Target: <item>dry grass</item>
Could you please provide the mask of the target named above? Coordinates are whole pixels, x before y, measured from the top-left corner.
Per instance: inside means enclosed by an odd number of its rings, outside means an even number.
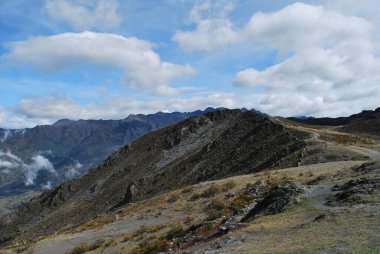
[[[153,239],[148,239],[150,240],[143,241],[143,242],[139,244],[139,246],[128,252],[126,253],[129,254],[153,254],[167,251],[170,247],[171,246],[170,242],[164,239],[157,239],[159,240]]]
[[[195,193],[190,199],[190,201],[194,201],[199,199],[202,198],[209,198],[214,196],[221,191],[224,191],[217,186],[217,185],[212,183],[208,188],[199,193]]]
[[[71,250],[69,254],[81,254],[86,252],[90,250],[90,245],[87,243],[81,243],[80,245],[76,247],[72,250]]]
[[[230,211],[228,208],[228,206],[225,201],[223,201],[220,199],[213,199],[204,209],[207,216],[207,220],[214,220],[220,218],[220,217],[230,215],[231,212]]]
[[[340,171],[351,170],[352,166],[361,164],[361,162],[348,162],[344,163],[336,163],[322,164],[311,167],[307,166],[238,176],[216,181],[210,181],[187,187],[145,200],[130,204],[116,211],[112,214],[104,215],[87,222],[79,227],[82,230],[98,228],[115,221],[117,215],[123,220],[138,220],[139,215],[143,220],[154,217],[157,222],[153,225],[146,226],[117,237],[111,242],[102,242],[100,247],[104,253],[154,253],[149,251],[166,247],[169,240],[183,236],[191,225],[199,224],[209,220],[214,220],[239,210],[251,202],[253,198],[248,198],[244,194],[244,190],[252,187],[260,182],[268,187],[273,186],[281,182],[296,179],[304,183],[314,180],[320,176],[328,174],[332,175]],[[252,231],[275,232],[281,228],[290,228],[305,223],[304,217],[298,217],[296,213],[287,212],[286,217],[266,216],[257,220],[248,229]],[[201,234],[211,229],[207,227],[202,227],[197,234]],[[87,246],[77,246],[84,250]],[[153,244],[147,245],[147,241]],[[211,222],[210,227],[214,226]]]
[[[102,215],[92,220],[86,222],[73,231],[74,232],[80,232],[85,230],[94,229],[100,228],[106,225],[115,221],[115,215],[111,214],[105,214],[107,215]]]

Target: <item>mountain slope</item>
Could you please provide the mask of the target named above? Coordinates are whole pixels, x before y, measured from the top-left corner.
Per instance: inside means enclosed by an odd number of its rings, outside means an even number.
[[[297,165],[302,150],[306,144],[301,140],[297,138],[295,133],[272,121],[270,117],[250,112],[243,112],[239,110],[219,110],[214,112],[210,112],[198,117],[194,117],[174,125],[148,133],[113,154],[99,166],[91,170],[81,178],[65,182],[53,190],[47,191],[21,208],[17,212],[2,219],[1,228],[1,237],[5,243],[22,232],[22,238],[29,240],[81,223],[102,213],[113,210],[129,202],[139,200],[188,185],[208,180],[220,179],[225,177],[256,172],[270,167],[277,168]]]
[[[90,168],[97,165],[114,151],[145,133],[194,116],[202,115],[205,111],[198,111],[187,113],[159,113],[147,115],[132,115],[122,120],[86,120],[72,121],[64,119],[52,125],[38,126],[34,128],[22,130],[8,130],[0,129],[0,151],[18,159],[18,164],[6,157],[0,158],[0,183],[0,195],[7,196],[23,192],[27,190],[40,190],[49,185],[55,185],[65,179],[73,178],[86,172]],[[213,111],[209,107],[206,111]],[[48,168],[46,163],[51,163]]]
[[[345,131],[353,133],[380,136],[380,107],[375,110],[365,110],[360,113],[352,115],[348,117],[328,118],[329,117],[319,118],[308,117],[304,118],[288,118],[294,121],[311,125],[334,126],[339,126],[338,130]]]

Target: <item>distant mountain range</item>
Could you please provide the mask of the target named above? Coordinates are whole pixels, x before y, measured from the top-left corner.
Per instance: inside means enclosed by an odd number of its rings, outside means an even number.
[[[23,130],[0,129],[0,196],[7,196],[22,193],[27,190],[40,190],[54,186],[64,180],[81,175],[104,160],[110,154],[124,145],[129,143],[147,132],[161,128],[193,116],[197,116],[210,111],[214,111],[214,108],[208,108],[203,111],[199,110],[193,112],[183,113],[178,112],[170,113],[159,112],[154,114],[142,115],[144,114],[131,115],[121,120],[82,120],[74,121],[66,119],[61,120],[52,125],[45,125]]]
[[[363,133],[371,135],[380,136],[380,107],[374,110],[365,110],[359,113],[346,117],[329,118],[329,117],[316,118],[312,117],[294,117],[288,119],[302,123],[312,125],[337,126],[339,130],[355,133]]]

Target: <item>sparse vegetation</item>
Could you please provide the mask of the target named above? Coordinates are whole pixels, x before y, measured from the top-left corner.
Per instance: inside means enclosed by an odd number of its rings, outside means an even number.
[[[194,190],[193,186],[188,186],[184,188],[183,188],[181,192],[183,194],[189,193],[193,191]]]
[[[109,240],[104,243],[104,247],[107,247],[112,246],[117,244],[116,240],[115,239],[111,239]]]
[[[81,254],[86,252],[90,250],[90,245],[87,243],[81,243],[80,245],[76,247],[72,250],[71,250],[69,254]]]
[[[173,203],[177,201],[179,198],[179,196],[177,195],[170,195],[167,199],[166,201],[169,203]]]
[[[102,247],[105,242],[105,240],[101,239],[102,240],[98,240],[89,246],[89,250],[95,250],[101,247]]]
[[[235,213],[239,211],[244,207],[253,201],[253,198],[244,194],[244,191],[240,191],[238,196],[233,200],[229,206],[229,209],[233,212]]]
[[[152,239],[148,239],[146,240],[139,244],[140,245],[132,250],[132,251],[126,253],[129,254],[153,254],[166,251],[171,247],[170,242],[164,239],[160,239],[156,240]]]
[[[187,232],[183,227],[182,225],[176,225],[168,231],[166,235],[166,239],[169,240],[176,238],[185,236]]]
[[[194,201],[200,198],[209,198],[213,196],[219,192],[221,191],[219,187],[214,184],[211,184],[211,186],[203,191],[204,192],[199,193],[195,193],[190,199],[192,201]]]
[[[105,215],[99,216],[98,217],[92,220],[90,220],[86,222],[79,227],[77,231],[81,231],[90,229],[94,229],[103,227],[105,225],[115,221],[115,216],[110,214]]]
[[[236,185],[236,183],[234,181],[230,180],[228,181],[221,186],[222,191],[225,191],[223,192],[233,189]]]
[[[218,199],[214,199],[205,207],[205,211],[207,215],[207,220],[214,220],[223,216],[229,214],[229,210],[228,210],[226,205],[225,202],[222,201]]]

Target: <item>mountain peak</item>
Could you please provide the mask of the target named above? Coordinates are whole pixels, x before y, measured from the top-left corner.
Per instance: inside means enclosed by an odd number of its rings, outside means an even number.
[[[66,125],[71,123],[75,121],[69,119],[65,118],[66,119],[61,119],[54,123],[53,125]]]

